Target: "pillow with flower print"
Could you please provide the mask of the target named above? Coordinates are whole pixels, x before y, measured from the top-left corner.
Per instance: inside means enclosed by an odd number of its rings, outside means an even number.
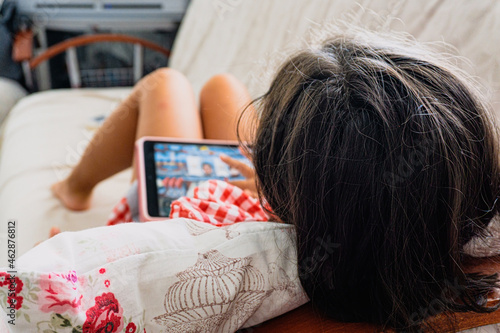
[[[66,232],[42,243],[18,259],[14,272],[9,268],[0,269],[0,306],[0,326],[5,326],[11,332],[131,332],[233,332],[240,328],[252,326],[296,308],[308,301],[298,279],[292,227],[281,223],[265,222],[246,222],[224,227],[217,227],[187,219],[175,219],[167,221],[127,224],[90,229],[77,232]]]

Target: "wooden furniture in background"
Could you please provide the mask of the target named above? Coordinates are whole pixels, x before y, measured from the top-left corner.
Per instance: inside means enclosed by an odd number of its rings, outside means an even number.
[[[81,87],[81,81],[76,50],[77,47],[99,42],[113,42],[130,43],[134,44],[134,58],[133,65],[134,81],[136,82],[143,76],[143,47],[151,49],[160,53],[168,58],[170,55],[170,51],[157,44],[140,38],[117,34],[97,34],[93,35],[84,35],[69,39],[52,46],[44,52],[36,57],[28,60],[25,56],[18,59],[23,62],[23,67],[27,86],[30,90],[34,88],[34,82],[32,72],[40,64],[61,53],[66,52],[66,61],[70,82],[72,88],[77,88]]]

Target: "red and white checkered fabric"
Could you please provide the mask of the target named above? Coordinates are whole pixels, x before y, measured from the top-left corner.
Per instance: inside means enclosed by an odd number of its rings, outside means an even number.
[[[120,200],[120,201],[113,209],[109,217],[108,218],[107,225],[113,225],[121,223],[132,222],[132,218],[129,204],[128,203],[126,197],[125,197]]]
[[[226,182],[217,180],[210,180],[203,183],[195,189],[193,197],[182,197],[172,203],[170,217],[173,218],[183,217],[209,223],[218,226],[230,225],[238,222],[253,221],[267,221],[268,217],[260,204],[258,199],[253,198],[241,189]]]
[[[175,218],[182,217],[212,224],[218,226],[230,225],[238,222],[253,221],[266,221],[269,219],[259,202],[259,200],[252,197],[239,188],[226,182],[217,180],[210,180],[195,188],[193,197],[182,197],[171,203],[171,209],[170,218]],[[131,210],[126,198],[123,198],[113,209],[107,222],[107,225],[113,225],[121,223],[132,222],[132,217]]]

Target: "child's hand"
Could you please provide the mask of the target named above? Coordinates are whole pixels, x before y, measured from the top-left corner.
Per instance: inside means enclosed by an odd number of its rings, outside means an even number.
[[[239,171],[241,175],[247,179],[243,180],[229,181],[229,183],[242,189],[249,195],[255,198],[258,198],[257,190],[255,180],[255,172],[253,168],[243,162],[229,157],[229,156],[221,154],[220,159],[229,166]]]

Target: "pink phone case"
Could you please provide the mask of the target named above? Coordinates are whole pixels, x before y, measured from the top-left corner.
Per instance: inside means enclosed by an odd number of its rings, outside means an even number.
[[[170,142],[188,144],[206,144],[229,145],[238,145],[240,142],[228,140],[202,140],[184,139],[164,137],[154,137],[151,136],[147,137],[143,137],[136,141],[135,147],[136,171],[138,182],[139,210],[139,216],[141,221],[147,221],[164,220],[169,218],[150,216],[148,212],[146,184],[145,164],[144,143],[146,141],[151,141]]]

